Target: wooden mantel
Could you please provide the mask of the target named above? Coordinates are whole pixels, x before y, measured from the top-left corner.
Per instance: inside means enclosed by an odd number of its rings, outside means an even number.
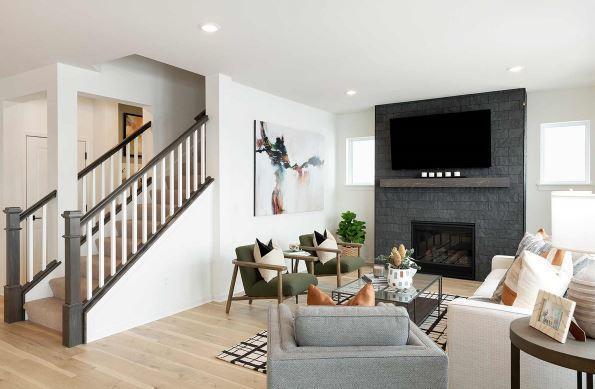
[[[466,177],[464,178],[405,178],[381,179],[379,183],[380,187],[391,188],[438,188],[442,187],[463,188],[469,188],[473,187],[482,188],[506,188],[510,187],[510,177]]]

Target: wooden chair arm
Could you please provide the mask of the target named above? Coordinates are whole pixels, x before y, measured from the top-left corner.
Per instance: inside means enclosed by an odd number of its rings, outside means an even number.
[[[297,255],[291,254],[284,254],[285,258],[299,260],[303,260],[307,262],[313,262],[318,260],[318,257],[314,256]]]
[[[318,247],[300,246],[300,249],[306,251],[318,251],[329,252],[339,254],[341,254],[341,250],[337,249],[326,248]]]
[[[343,246],[346,247],[355,247],[359,248],[363,247],[363,244],[357,243],[353,243],[337,241],[337,245]]]
[[[284,266],[267,264],[259,264],[254,262],[250,262],[235,260],[233,260],[232,263],[239,266],[243,267],[256,268],[271,270],[280,271],[286,271],[288,267]]]

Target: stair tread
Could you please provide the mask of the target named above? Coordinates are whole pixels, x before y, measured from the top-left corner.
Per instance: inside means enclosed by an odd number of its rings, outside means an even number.
[[[30,321],[48,328],[61,332],[62,330],[62,308],[64,304],[64,300],[54,297],[49,297],[27,302],[24,304],[24,308]]]

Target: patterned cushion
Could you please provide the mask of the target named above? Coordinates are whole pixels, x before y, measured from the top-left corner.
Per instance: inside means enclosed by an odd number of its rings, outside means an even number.
[[[519,261],[520,254],[525,250],[534,253],[538,255],[547,256],[552,247],[551,243],[548,241],[549,237],[543,229],[539,229],[536,234],[526,233],[520,242],[516,253],[514,262],[508,270],[505,277],[502,278],[491,298],[491,301],[495,303],[501,303],[504,290],[504,284],[508,277],[510,277],[508,285],[513,285],[515,291],[518,280],[518,275],[521,268],[521,264]]]
[[[529,254],[543,259],[553,267],[567,270],[572,276],[572,259],[570,253],[563,250],[554,248],[544,255],[545,254],[538,255],[527,250],[523,251],[520,256],[517,257],[511,267],[508,271],[502,286],[501,304],[511,306],[515,305],[519,288],[526,289],[528,286],[522,283],[520,276],[524,266],[524,258]]]

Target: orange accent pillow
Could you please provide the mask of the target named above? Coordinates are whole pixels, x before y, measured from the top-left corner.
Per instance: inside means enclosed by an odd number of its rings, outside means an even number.
[[[372,284],[366,284],[347,304],[347,306],[364,306],[371,307],[375,306],[375,292]]]
[[[311,283],[308,287],[307,296],[307,305],[335,305],[331,297],[324,293],[321,289]]]
[[[366,284],[354,297],[349,300],[346,306],[375,306],[375,292],[373,286],[370,284]],[[307,305],[336,305],[330,296],[324,293],[321,289],[316,286],[311,284],[308,288],[307,295]]]

